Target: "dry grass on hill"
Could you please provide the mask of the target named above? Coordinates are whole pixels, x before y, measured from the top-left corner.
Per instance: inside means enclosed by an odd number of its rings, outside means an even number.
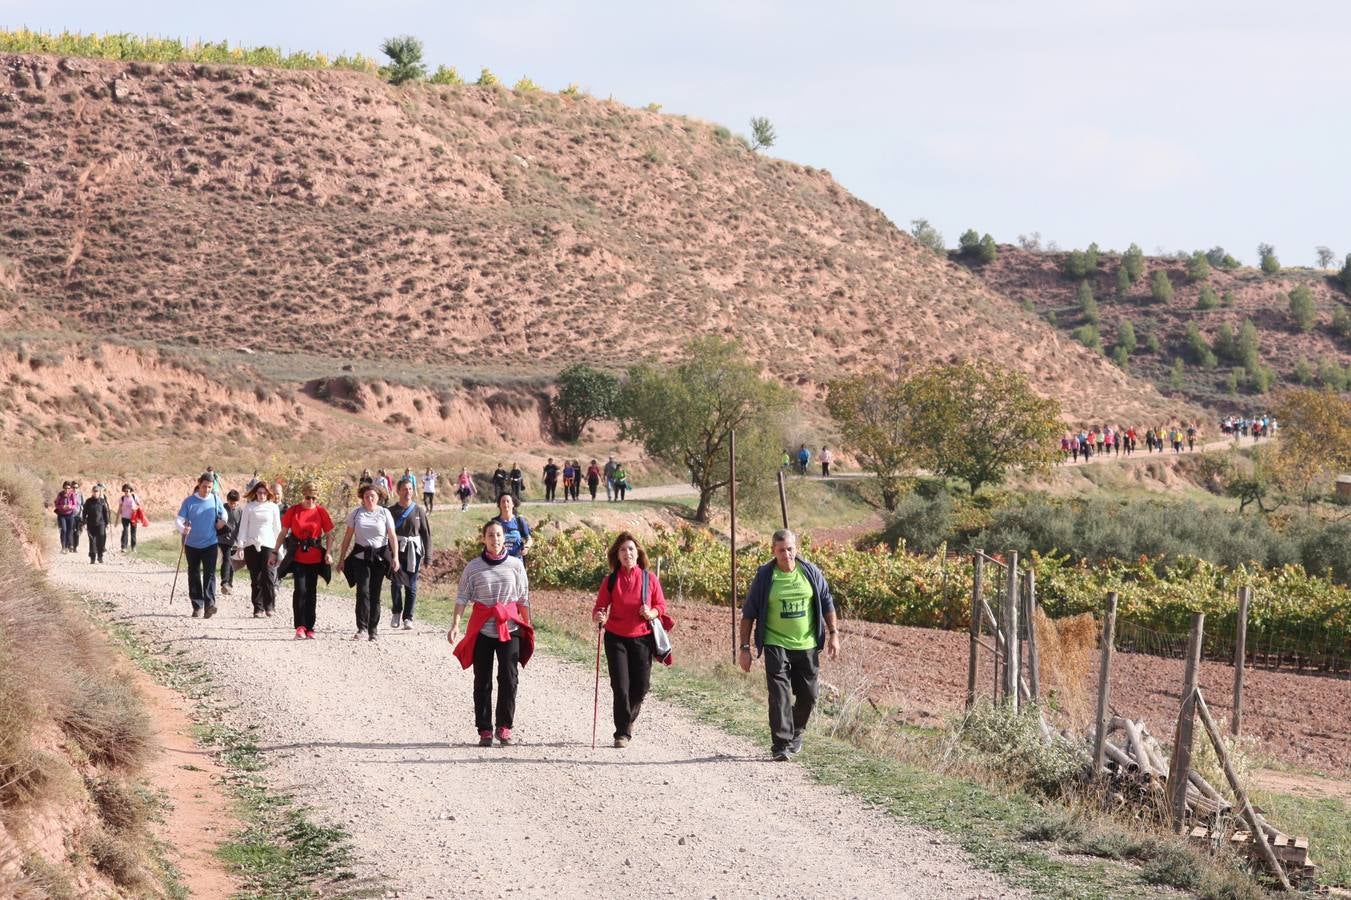
[[[710,332],[736,335],[767,368],[812,397],[836,373],[968,358],[998,359],[1081,417],[1127,419],[1167,414],[1168,401],[987,288],[978,277],[933,255],[822,171],[756,154],[721,128],[581,96],[466,86],[390,86],[364,74],[0,56],[0,154],[16,163],[0,169],[0,201],[8,208],[0,317],[175,346],[186,355],[278,348],[332,361],[381,359],[550,376],[572,360],[614,366],[670,357],[688,337]]]

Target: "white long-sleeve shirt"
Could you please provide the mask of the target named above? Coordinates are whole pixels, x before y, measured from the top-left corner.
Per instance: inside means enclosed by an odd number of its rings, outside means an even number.
[[[274,547],[281,532],[280,510],[276,502],[266,501],[261,502],[251,501],[243,507],[236,544],[241,547],[253,546],[260,549],[265,548],[270,549]]]

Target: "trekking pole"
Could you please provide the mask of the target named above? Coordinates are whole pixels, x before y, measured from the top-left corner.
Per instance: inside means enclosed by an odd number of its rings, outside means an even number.
[[[598,722],[599,684],[599,668],[601,648],[601,641],[603,633],[603,625],[597,625],[597,644],[595,666],[595,690],[593,706],[593,722],[592,749],[594,750],[596,746],[596,742]]]
[[[169,600],[169,605],[172,609],[173,598],[176,591],[176,585],[180,569],[184,551],[185,542],[180,538],[180,551],[176,565],[174,577]]]

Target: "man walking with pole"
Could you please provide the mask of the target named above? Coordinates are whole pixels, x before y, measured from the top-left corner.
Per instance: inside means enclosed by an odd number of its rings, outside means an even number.
[[[194,493],[184,500],[176,517],[176,524],[182,535],[183,551],[188,561],[188,589],[193,608],[192,617],[212,618],[216,611],[216,568],[218,547],[218,532],[228,527],[228,519],[220,496],[213,492],[214,476],[210,471],[199,476]]]
[[[744,602],[740,624],[738,662],[744,673],[751,670],[752,635],[756,651],[763,655],[769,699],[769,717],[772,757],[777,761],[785,761],[801,750],[803,735],[818,695],[819,656],[823,646],[832,660],[838,657],[839,643],[837,620],[832,595],[820,568],[797,556],[796,535],[788,528],[774,532],[772,543],[774,559],[758,568]]]

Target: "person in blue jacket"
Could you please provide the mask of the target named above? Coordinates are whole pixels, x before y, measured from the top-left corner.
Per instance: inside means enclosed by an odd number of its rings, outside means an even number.
[[[763,656],[768,690],[772,757],[783,762],[801,750],[803,735],[819,692],[818,679],[820,650],[826,648],[829,659],[837,658],[839,650],[838,626],[833,597],[821,569],[797,555],[797,538],[790,529],[775,531],[772,540],[773,560],[759,567],[747,594],[740,623],[738,663],[743,671],[750,672],[752,641],[758,654]]]
[[[216,613],[216,568],[218,549],[218,532],[228,527],[228,517],[220,495],[212,490],[215,484],[214,473],[209,471],[199,476],[195,491],[183,501],[176,517],[176,524],[181,534],[188,565],[188,586],[194,617],[210,618]]]

